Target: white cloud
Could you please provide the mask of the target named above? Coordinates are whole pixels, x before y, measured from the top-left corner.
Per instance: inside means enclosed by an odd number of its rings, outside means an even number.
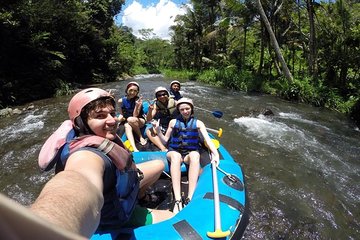
[[[143,29],[152,29],[156,36],[162,39],[170,40],[169,31],[169,27],[174,24],[175,15],[184,14],[185,10],[178,6],[170,0],[160,0],[155,6],[155,4],[145,7],[136,0],[134,0],[128,7],[124,9],[122,19],[122,25],[129,27],[133,29],[133,34],[138,37],[142,37],[138,32],[138,30]]]

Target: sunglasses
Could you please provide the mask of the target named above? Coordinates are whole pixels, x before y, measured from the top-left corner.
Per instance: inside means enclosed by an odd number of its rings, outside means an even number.
[[[157,94],[156,97],[157,97],[160,98],[158,97],[168,96],[168,94],[166,93],[160,93],[162,94]]]

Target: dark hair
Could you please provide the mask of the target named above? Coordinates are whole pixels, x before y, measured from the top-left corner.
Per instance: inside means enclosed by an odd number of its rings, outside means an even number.
[[[78,116],[75,120],[76,129],[77,135],[81,135],[94,134],[93,132],[88,125],[87,122],[89,115],[91,112],[97,109],[106,107],[110,105],[111,105],[115,108],[116,107],[115,100],[111,97],[105,96],[107,97],[102,97],[92,101],[83,107],[79,117]]]

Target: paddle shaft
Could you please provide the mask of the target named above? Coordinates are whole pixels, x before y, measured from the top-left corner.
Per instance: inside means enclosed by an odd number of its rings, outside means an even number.
[[[217,163],[214,161],[211,162],[212,166],[211,165],[212,169],[213,185],[214,199],[214,203],[215,231],[213,232],[207,232],[207,236],[211,238],[216,238],[216,239],[220,238],[224,238],[231,234],[229,230],[228,230],[224,232],[221,228],[221,224],[220,207],[220,202],[218,186],[217,171]],[[211,156],[210,154],[210,158],[211,160]]]
[[[207,112],[212,113],[212,111],[202,108],[201,107],[195,106],[195,108],[202,110]]]
[[[207,130],[209,131],[217,134],[219,131],[218,130],[206,127]]]
[[[206,127],[207,131],[209,131],[217,134],[219,138],[220,137],[221,137],[223,132],[222,128],[218,128],[220,129],[218,130]]]
[[[198,109],[202,110],[206,112],[212,113],[213,116],[217,118],[221,118],[223,115],[224,114],[220,111],[212,111],[199,107],[195,106],[196,109]]]
[[[212,161],[212,169],[213,183],[214,199],[214,203],[215,221],[215,230],[221,229],[221,225],[220,210],[220,204],[218,187],[218,183],[216,167],[216,162],[214,161]]]

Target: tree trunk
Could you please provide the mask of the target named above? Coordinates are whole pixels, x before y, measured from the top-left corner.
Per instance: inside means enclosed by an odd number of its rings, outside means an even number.
[[[246,56],[246,52],[247,36],[247,28],[245,25],[244,30],[244,39],[243,48],[243,52],[242,62],[241,64],[243,70],[245,68]]]
[[[257,7],[264,24],[269,34],[272,46],[273,46],[275,52],[278,59],[281,64],[283,73],[288,81],[291,82],[293,82],[293,77],[284,59],[279,46],[277,40],[269,22],[263,8],[260,0],[256,0]]]
[[[314,17],[314,13],[313,0],[307,0],[306,2],[309,19],[309,25],[310,29],[309,38],[309,54],[308,58],[309,66],[309,73],[313,78],[316,77],[317,73],[317,60],[316,37],[315,28]]]
[[[260,45],[261,43],[260,48],[260,57],[259,62],[258,71],[257,71],[260,76],[261,74],[263,69],[264,61],[265,42],[265,39],[263,27],[263,23],[261,21],[261,28],[260,32],[261,34]]]

